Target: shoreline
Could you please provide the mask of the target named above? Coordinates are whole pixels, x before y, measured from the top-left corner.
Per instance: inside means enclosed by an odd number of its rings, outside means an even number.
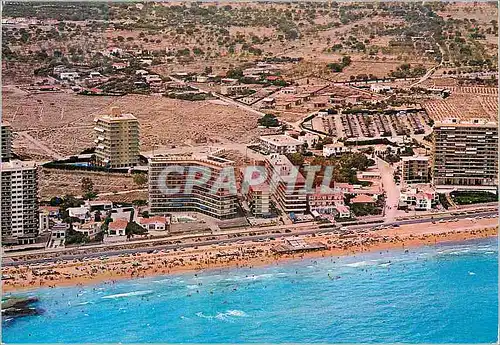
[[[3,292],[20,292],[49,287],[78,286],[102,283],[111,283],[124,279],[131,279],[173,274],[196,273],[204,270],[230,268],[248,268],[286,263],[288,261],[325,257],[344,256],[380,251],[399,250],[453,242],[461,242],[498,236],[498,226],[479,226],[457,229],[449,228],[433,229],[431,225],[419,231],[401,228],[381,230],[376,233],[359,234],[354,237],[341,238],[337,235],[309,236],[303,239],[307,242],[320,242],[326,245],[327,249],[310,252],[304,252],[292,254],[277,254],[272,251],[273,246],[281,244],[284,240],[276,240],[262,243],[248,242],[240,244],[221,246],[208,246],[177,251],[162,252],[147,254],[126,255],[109,257],[105,260],[95,259],[84,261],[71,260],[60,263],[51,263],[33,266],[4,267],[2,273],[15,279],[2,281]]]

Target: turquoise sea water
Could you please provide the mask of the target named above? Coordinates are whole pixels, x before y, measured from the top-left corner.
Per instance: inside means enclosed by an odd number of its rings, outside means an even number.
[[[46,311],[43,315],[3,321],[3,341],[7,343],[26,342],[30,343],[79,342],[103,343],[108,342],[194,342],[198,343],[261,342],[333,342],[492,343],[497,341],[498,307],[498,268],[496,239],[412,249],[407,253],[400,251],[370,253],[348,257],[297,261],[266,267],[217,270],[185,274],[124,281],[113,284],[100,284],[92,286],[35,290],[24,294],[40,297],[39,307]]]

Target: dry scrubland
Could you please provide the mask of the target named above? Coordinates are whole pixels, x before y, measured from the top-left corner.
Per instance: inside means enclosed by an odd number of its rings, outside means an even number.
[[[93,119],[95,115],[107,112],[112,104],[137,116],[141,123],[142,150],[147,151],[161,145],[185,145],[224,142],[249,143],[260,134],[256,126],[257,116],[235,107],[212,103],[207,101],[191,102],[158,97],[131,95],[120,97],[88,97],[65,93],[29,95],[11,85],[33,83],[35,69],[59,64],[65,59],[105,67],[120,59],[102,60],[102,53],[106,47],[117,46],[126,51],[156,50],[158,58],[151,70],[165,76],[176,71],[203,73],[207,69],[222,75],[230,69],[251,67],[253,62],[269,57],[285,56],[303,58],[303,62],[283,64],[282,76],[293,83],[302,77],[316,76],[335,81],[371,74],[380,77],[387,76],[403,63],[422,64],[427,68],[439,63],[443,53],[446,65],[435,73],[440,76],[446,70],[475,68],[488,60],[490,70],[497,65],[497,41],[495,23],[498,11],[494,4],[432,3],[421,4],[379,3],[202,3],[159,3],[130,4],[122,3],[71,5],[61,3],[59,7],[41,5],[35,9],[16,3],[10,3],[4,8],[6,16],[38,18],[46,21],[38,26],[28,27],[24,38],[17,28],[5,27],[5,50],[3,66],[3,118],[13,124],[15,152],[26,158],[44,160],[76,153],[93,146]],[[455,116],[464,110],[464,117],[487,115],[493,119],[497,113],[496,93],[453,90],[452,96],[445,100],[433,100],[424,104],[434,119]],[[305,105],[280,114],[284,121],[298,121],[309,109]],[[457,86],[457,79],[430,79],[422,85],[441,87]],[[327,64],[337,62],[348,54],[352,62],[337,74]],[[436,52],[427,55],[426,49]],[[38,53],[45,48],[45,55]],[[424,40],[412,40],[423,36]]]
[[[86,177],[91,179],[94,185],[95,192],[100,193],[120,192],[126,190],[141,189],[145,186],[139,186],[135,184],[132,175],[115,173],[111,174],[99,172],[90,172],[73,170],[69,171],[54,169],[41,168],[39,172],[39,192],[42,200],[46,200],[56,196],[63,196],[67,194],[74,195],[81,195],[81,182],[82,178]],[[101,198],[104,199],[109,199],[109,195]]]
[[[96,115],[109,112],[110,106],[118,106],[122,111],[133,113],[140,120],[142,149],[151,150],[154,145],[178,145],[224,141],[241,142],[249,142],[259,134],[257,127],[257,115],[242,110],[233,106],[217,104],[209,101],[192,102],[151,96],[131,95],[120,97],[103,97],[81,96],[65,93],[29,95],[21,91],[14,92],[11,88],[4,88],[3,101],[3,118],[11,123],[15,131],[26,131],[34,138],[62,155],[76,154],[94,145],[93,120]],[[16,135],[14,141],[16,152],[35,158],[50,158],[44,151],[39,149],[36,144],[29,142],[21,135]]]

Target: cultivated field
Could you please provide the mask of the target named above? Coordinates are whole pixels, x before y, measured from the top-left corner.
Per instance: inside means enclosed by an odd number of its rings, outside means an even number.
[[[451,87],[452,92],[451,96],[443,100],[432,100],[422,103],[430,117],[435,120],[444,120],[450,118],[458,118],[464,120],[475,118],[485,118],[496,122],[498,118],[498,91],[496,88],[474,87]]]

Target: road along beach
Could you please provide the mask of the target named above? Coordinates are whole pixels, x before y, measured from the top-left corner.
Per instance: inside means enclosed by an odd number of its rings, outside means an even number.
[[[4,291],[8,291],[68,285],[75,285],[136,278],[148,276],[226,267],[251,267],[259,265],[271,265],[282,261],[305,258],[349,255],[371,251],[383,251],[393,249],[402,249],[419,246],[431,245],[444,242],[456,242],[496,236],[498,232],[496,217],[487,219],[471,220],[464,219],[454,222],[430,224],[408,225],[375,231],[357,233],[348,235],[328,234],[301,236],[305,243],[321,243],[326,249],[310,252],[301,252],[289,254],[276,254],[276,248],[284,243],[283,239],[271,239],[264,241],[239,241],[235,243],[205,246],[201,244],[192,247],[166,251],[153,251],[149,253],[122,254],[115,256],[106,256],[104,252],[100,258],[93,258],[69,260],[61,260],[56,262],[13,266],[3,266],[2,273],[4,278],[2,282]]]

